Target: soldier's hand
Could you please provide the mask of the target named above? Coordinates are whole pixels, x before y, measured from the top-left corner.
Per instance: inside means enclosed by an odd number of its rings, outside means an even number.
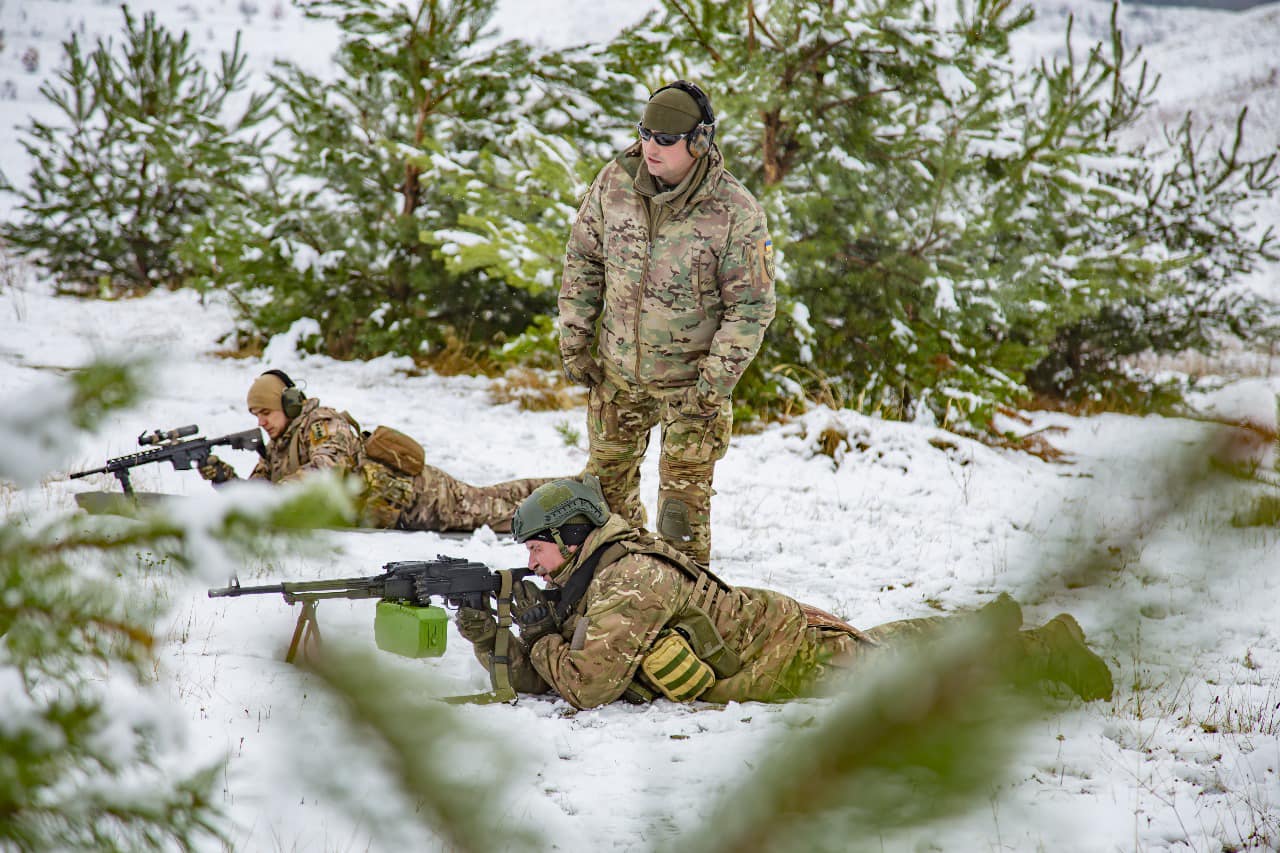
[[[498,629],[496,617],[490,612],[473,608],[460,607],[455,617],[455,623],[461,636],[476,646],[492,648],[495,644],[495,640]]]
[[[687,388],[679,404],[679,411],[684,416],[697,419],[709,420],[719,415],[719,406],[709,402],[699,393],[696,385]]]
[[[210,455],[199,468],[199,472],[202,478],[216,484],[223,483],[236,477],[234,469],[228,464],[215,455]]]
[[[604,381],[604,373],[598,362],[592,357],[589,351],[583,349],[564,357],[563,365],[566,376],[571,382],[592,388]]]
[[[520,627],[520,635],[523,642],[530,647],[541,637],[559,630],[560,624],[554,606],[546,600],[541,589],[531,581],[524,580],[513,588],[512,610],[516,622]]]

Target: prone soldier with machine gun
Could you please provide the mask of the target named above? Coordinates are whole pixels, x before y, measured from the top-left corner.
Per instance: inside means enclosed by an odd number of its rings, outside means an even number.
[[[440,555],[434,561],[397,561],[384,564],[382,573],[374,576],[293,582],[243,587],[235,579],[229,587],[208,590],[209,598],[281,594],[287,604],[302,603],[285,661],[293,662],[299,648],[318,645],[320,636],[316,612],[317,602],[327,599],[379,599],[375,615],[375,643],[383,650],[413,658],[439,656],[445,649],[447,615],[442,608],[430,605],[434,597],[452,606],[490,611],[490,599],[495,599],[498,624],[504,628],[512,626],[512,604],[536,607],[546,593],[524,579],[533,573],[527,568],[493,570],[481,563]],[[489,698],[507,702],[515,698],[506,667],[510,634],[504,630],[494,651],[491,670],[494,692]]]
[[[214,447],[228,446],[234,449],[255,451],[261,456],[266,450],[259,428],[255,428],[211,439],[200,437],[182,440],[199,432],[199,426],[192,424],[166,431],[156,430],[149,434],[145,432],[138,437],[138,445],[151,449],[108,460],[103,467],[69,474],[71,480],[102,473],[111,473],[118,479],[125,495],[134,495],[129,473],[131,469],[148,463],[170,461],[175,470],[186,470],[204,465]]]

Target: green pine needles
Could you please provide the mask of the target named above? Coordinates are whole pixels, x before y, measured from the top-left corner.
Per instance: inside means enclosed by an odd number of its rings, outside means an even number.
[[[193,769],[178,755],[176,721],[160,711],[148,675],[159,601],[142,591],[136,559],[146,548],[162,553],[182,537],[170,524],[105,525],[20,510],[9,512],[0,527],[0,728],[0,848],[23,850],[113,850],[190,848],[202,837],[220,838],[219,815],[210,798],[215,767]],[[53,459],[68,439],[67,421],[85,427],[137,398],[137,371],[114,365],[97,365],[79,373],[55,391],[8,405],[0,426],[7,447],[31,445],[40,449],[0,459],[0,477],[32,481],[31,456]],[[39,412],[39,423],[21,421],[22,413]]]
[[[496,4],[491,0],[387,4],[373,0],[306,3],[307,15],[335,20],[343,33],[335,79],[322,79],[293,64],[281,64],[272,80],[291,145],[265,166],[273,180],[204,240],[205,254],[217,259],[211,281],[236,293],[246,308],[247,338],[281,332],[303,317],[317,321],[321,332],[302,345],[341,357],[371,357],[390,352],[421,357],[457,339],[482,352],[519,333],[536,317],[551,312],[563,243],[586,169],[575,146],[588,145],[597,156],[608,150],[590,143],[601,134],[588,119],[599,104],[589,96],[594,85],[608,105],[630,94],[623,91],[605,92],[588,51],[555,54],[535,51],[518,41],[496,41],[488,27]]]
[[[892,417],[929,419],[966,432],[985,431],[999,405],[1020,405],[1035,393],[1065,398],[1107,395],[1129,382],[1120,359],[1143,350],[1211,349],[1219,333],[1255,330],[1263,308],[1225,287],[1230,275],[1277,256],[1271,233],[1250,234],[1237,215],[1277,185],[1273,156],[1251,162],[1239,156],[1243,120],[1229,152],[1203,151],[1188,124],[1161,145],[1136,144],[1123,134],[1151,107],[1155,82],[1126,50],[1113,13],[1111,41],[1081,50],[1066,33],[1068,59],[1020,71],[1010,56],[1010,37],[1032,18],[1003,0],[979,0],[946,10],[912,0],[690,3],[668,0],[660,13],[623,36],[632,67],[661,65],[667,45],[684,45],[722,113],[721,143],[730,165],[768,205],[781,259],[784,306],[747,389],[759,405],[776,406],[783,397],[820,392],[862,410]]]
[[[190,284],[198,263],[186,244],[194,225],[234,203],[252,167],[258,142],[248,134],[266,117],[266,96],[251,95],[236,118],[227,118],[232,102],[245,83],[245,57],[238,49],[222,54],[219,71],[211,75],[193,54],[187,34],[172,36],[148,13],[140,23],[126,10],[123,44],[100,41],[87,55],[75,35],[64,44],[65,66],[40,91],[60,111],[57,122],[31,121],[21,142],[34,163],[26,190],[17,191],[0,175],[0,188],[18,194],[22,221],[0,224],[0,238],[53,274],[61,288],[75,293],[109,295]]]
[[[0,235],[80,292],[181,284],[224,289],[241,308],[240,344],[252,346],[305,320],[300,346],[342,358],[465,352],[470,364],[496,364],[517,350],[545,363],[554,343],[544,334],[559,284],[563,246],[587,181],[632,135],[644,93],[682,75],[696,79],[713,95],[727,164],[767,206],[779,261],[780,315],[738,393],[738,421],[784,413],[818,399],[891,418],[924,419],[970,434],[989,434],[995,411],[1043,400],[1140,411],[1179,393],[1127,368],[1126,357],[1143,352],[1212,351],[1226,335],[1258,340],[1275,309],[1230,284],[1237,275],[1279,258],[1273,234],[1246,226],[1249,209],[1278,185],[1275,157],[1244,157],[1244,110],[1225,149],[1217,150],[1190,117],[1154,142],[1134,130],[1153,104],[1155,83],[1113,23],[1108,41],[1081,47],[1065,32],[1066,58],[1024,69],[1011,56],[1010,41],[1033,15],[1005,0],[972,0],[943,8],[921,0],[666,2],[606,45],[551,51],[491,35],[495,0],[387,4],[374,0],[311,0],[306,14],[332,20],[343,33],[332,80],[284,63],[238,121],[221,125],[215,118],[243,83],[243,56],[233,51],[212,82],[189,56],[186,35],[172,38],[147,17],[140,29],[127,14],[124,59],[102,45],[86,60],[74,38],[67,46],[69,67],[45,93],[68,117],[60,126],[33,123],[24,142],[38,165],[21,197],[24,222],[0,227]],[[273,145],[251,154],[243,135],[266,116],[273,103]]]
[[[273,497],[272,506],[241,509],[230,503],[196,523],[178,523],[160,511],[140,511],[137,518],[52,513],[40,505],[11,501],[0,527],[0,850],[192,850],[228,844],[226,818],[213,798],[222,756],[193,754],[179,710],[171,706],[157,668],[156,653],[170,638],[155,635],[168,604],[170,588],[197,567],[236,565],[280,545],[279,535],[349,520],[352,506],[341,484],[332,481]],[[7,401],[0,416],[0,482],[38,483],[71,451],[74,439],[110,414],[135,403],[145,382],[140,366],[101,363],[73,373],[69,378]]]

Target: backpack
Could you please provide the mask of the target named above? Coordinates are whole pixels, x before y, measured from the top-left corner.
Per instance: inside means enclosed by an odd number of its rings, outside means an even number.
[[[415,500],[414,478],[424,470],[426,453],[420,444],[400,431],[384,426],[379,426],[371,433],[362,431],[365,460],[358,471],[365,483],[360,520],[362,525],[380,528],[397,528],[402,513],[412,507]]]

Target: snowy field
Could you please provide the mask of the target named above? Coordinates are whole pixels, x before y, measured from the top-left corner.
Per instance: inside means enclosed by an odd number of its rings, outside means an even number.
[[[1213,851],[1280,848],[1280,532],[1225,523],[1266,489],[1244,484],[1166,515],[1166,476],[1173,454],[1199,447],[1218,418],[1274,430],[1280,375],[1206,384],[1189,419],[1041,415],[1010,430],[1039,431],[1067,456],[1057,463],[988,448],[933,429],[822,410],[736,441],[717,471],[712,564],[732,583],[776,588],[868,627],[887,620],[965,610],[1007,591],[1022,599],[1028,624],[1070,609],[1113,668],[1117,689],[1113,703],[1061,702],[1024,732],[1015,764],[978,811],[917,833],[876,839],[887,850]],[[213,356],[233,322],[227,306],[180,292],[124,302],[84,302],[51,297],[48,283],[27,272],[0,291],[0,401],[20,407],[58,375],[105,353],[149,354],[157,360],[153,396],[137,410],[115,416],[62,463],[67,473],[134,451],[139,432],[197,422],[208,437],[252,427],[243,402],[247,385],[263,368],[281,368],[305,383],[307,392],[369,424],[389,423],[422,440],[431,463],[473,483],[577,472],[585,459],[584,409],[530,414],[492,401],[488,380],[410,375],[406,359],[348,363],[297,354],[287,336],[276,338],[260,361]],[[347,742],[312,678],[282,660],[297,613],[275,596],[210,601],[204,591],[228,580],[207,567],[203,576],[175,581],[150,577],[172,604],[162,625],[154,699],[185,723],[184,761],[222,766],[216,800],[230,814],[235,851],[445,849],[442,842],[417,838],[405,846],[372,840],[378,822],[413,832],[376,757]],[[465,707],[464,713],[517,761],[508,790],[486,807],[494,821],[533,828],[555,850],[646,849],[705,819],[730,779],[749,774],[766,744],[830,710],[831,699],[776,705],[610,707],[577,714],[564,702],[527,697],[514,706]],[[0,87],[13,80],[16,98],[0,100],[0,165],[13,180],[26,173],[10,128],[35,110],[36,77],[47,72],[69,27],[111,33],[120,23],[112,4],[0,0]],[[523,549],[483,529],[462,542],[427,533],[318,533],[316,551],[292,552],[238,570],[244,583],[375,574],[384,562],[455,554],[503,568],[524,564]],[[1206,52],[1207,33],[1280,32],[1276,5],[1241,14],[1143,8],[1139,29],[1182,83],[1167,95],[1171,111],[1220,94],[1181,65],[1203,54],[1240,56],[1235,44]],[[508,33],[554,41],[605,36],[638,13],[635,4],[543,2],[506,4],[499,22]],[[318,64],[335,41],[288,6],[262,2],[245,40],[257,69],[275,54]],[[452,627],[446,656],[421,662],[380,655],[411,685],[419,678],[438,696],[485,690],[488,680]],[[6,515],[33,520],[73,510],[76,492],[116,487],[111,477],[66,481],[55,475],[37,486],[3,491]],[[151,0],[131,6],[192,27],[201,45],[225,47],[246,16],[234,2],[175,5]],[[337,601],[320,606],[325,633],[373,648],[371,603]],[[136,488],[217,500],[197,474],[157,465],[135,471]],[[1082,552],[1111,555],[1104,579],[1083,586],[1068,568]],[[338,808],[325,783],[339,777],[364,798],[360,815]],[[1066,6],[1043,4],[1047,17],[1028,37],[1028,49],[1051,49],[1044,34]],[[26,39],[41,45],[39,74],[26,76],[17,61]],[[820,433],[833,427],[847,438],[833,458],[818,452]],[[656,501],[656,456],[645,464],[643,496],[651,510]],[[254,464],[248,452],[220,453],[244,475]],[[1257,49],[1255,72],[1275,67],[1272,52]],[[1255,285],[1280,290],[1274,269],[1256,277]],[[1256,457],[1271,466],[1274,451],[1262,447]]]

